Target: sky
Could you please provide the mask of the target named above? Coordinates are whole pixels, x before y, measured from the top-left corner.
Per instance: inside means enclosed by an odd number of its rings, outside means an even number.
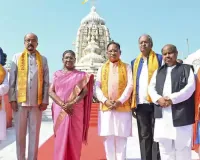
[[[200,48],[200,43],[199,39],[200,35],[200,0],[133,0],[96,0],[95,5],[98,14],[104,19],[105,19],[106,25],[109,29],[111,38],[116,42],[120,43],[122,52],[121,59],[128,63],[139,54],[138,41],[139,36],[145,33],[151,35],[154,43],[153,50],[158,53],[160,53],[163,46],[170,43],[176,45],[179,52],[179,58],[183,59],[190,53],[194,52]],[[70,49],[74,50],[73,42],[75,42],[78,29],[81,21],[90,11],[91,3],[81,4],[82,0],[4,0],[0,0],[0,46],[8,56],[9,61],[12,59],[13,54],[22,52],[24,48],[24,43],[23,39],[25,34],[32,32],[38,36],[39,40],[39,44],[38,49],[42,55],[47,57],[50,70],[50,76],[52,76],[53,72],[62,68],[62,53],[66,50]],[[188,39],[189,45],[189,53],[188,48],[186,39]]]

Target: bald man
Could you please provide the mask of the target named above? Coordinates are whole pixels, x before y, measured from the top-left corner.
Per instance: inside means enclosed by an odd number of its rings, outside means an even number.
[[[177,58],[178,52],[176,46],[169,44],[162,47],[162,54],[165,65],[164,65],[154,72],[149,86],[148,91],[154,104],[155,114],[154,112],[155,120],[154,141],[159,142],[160,154],[162,160],[191,160],[191,149],[192,129],[192,125],[194,122],[195,114],[194,103],[195,77],[192,69],[190,65],[184,64],[177,62]]]
[[[13,57],[12,64],[10,72],[10,78],[9,82],[10,86],[9,95],[9,100],[14,113],[14,118],[16,133],[17,160],[25,160],[26,137],[27,131],[27,127],[28,125],[29,137],[28,156],[28,160],[36,160],[38,151],[39,135],[41,123],[42,115],[42,111],[46,109],[49,102],[48,90],[49,86],[49,71],[47,61],[47,59],[39,53],[36,49],[38,45],[38,38],[34,33],[30,33],[24,36],[24,42],[25,48],[22,53],[16,54]]]
[[[158,144],[153,141],[154,120],[155,120],[153,115],[154,113],[154,106],[149,95],[148,94],[148,85],[152,76],[154,71],[160,67],[162,63],[162,57],[161,55],[154,52],[152,48],[153,46],[153,42],[151,36],[146,34],[141,36],[140,36],[138,41],[139,45],[139,48],[141,52],[136,59],[135,59],[131,62],[133,73],[133,86],[132,103],[131,105],[134,117],[136,112],[136,117],[137,121],[139,138],[141,155],[141,159],[144,160],[160,160],[160,158]]]

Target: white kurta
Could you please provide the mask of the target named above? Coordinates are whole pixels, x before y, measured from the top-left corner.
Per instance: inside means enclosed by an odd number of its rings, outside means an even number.
[[[132,125],[132,116],[131,112],[118,112],[113,110],[111,111],[106,111],[104,112],[100,110],[99,112],[98,121],[98,134],[101,136],[116,136],[127,137],[131,135]],[[124,103],[131,95],[133,87],[132,74],[131,67],[127,63],[127,73],[128,81],[123,83],[127,83],[127,85],[123,93],[119,99],[118,100],[122,103]],[[101,89],[101,73],[102,67],[98,69],[95,87],[95,92],[96,96],[101,103],[105,103],[107,99],[104,95]],[[110,63],[110,72],[108,80],[108,84],[117,83],[118,83],[118,64],[116,63]],[[112,67],[116,67],[116,73],[112,73]],[[113,87],[109,86],[108,87],[108,92],[111,93],[110,90]],[[112,83],[109,82],[112,80]],[[101,109],[101,105],[100,103],[100,107]],[[117,91],[118,90],[114,91],[117,92]]]
[[[2,84],[0,84],[0,96],[2,97],[1,106],[2,104],[2,109],[0,111],[0,140],[5,140],[6,138],[6,115],[5,108],[4,95],[7,94],[7,93],[9,89],[8,77],[8,73],[6,71],[6,75],[4,80]]]
[[[148,91],[148,65],[147,58],[144,59],[143,57],[143,64],[141,72],[139,79],[139,90],[138,97],[139,95],[139,100],[138,104],[150,103],[147,101]]]
[[[162,118],[156,118],[155,121],[154,140],[158,142],[163,139],[169,139],[176,140],[177,145],[186,146],[190,146],[191,144],[192,129],[192,125],[188,125],[179,127],[174,127],[173,125],[172,112],[171,106],[162,109]],[[167,68],[167,72],[166,79],[164,85],[163,91],[163,95],[158,95],[157,91],[155,89],[156,83],[156,79],[157,71],[155,71],[150,82],[148,90],[153,102],[157,104],[157,100],[163,96],[167,96],[171,99],[173,104],[176,104],[184,101],[190,98],[193,93],[195,89],[195,81],[194,74],[191,68],[190,73],[188,80],[188,83],[183,89],[178,92],[172,93],[171,74],[172,69],[176,66],[172,66]]]

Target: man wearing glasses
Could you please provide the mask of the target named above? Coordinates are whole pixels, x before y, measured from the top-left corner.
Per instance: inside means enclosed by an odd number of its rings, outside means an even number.
[[[24,40],[25,48],[23,52],[19,54],[15,54],[13,57],[12,64],[10,72],[10,78],[9,83],[10,87],[9,94],[9,100],[14,113],[14,117],[16,133],[16,137],[17,157],[18,160],[25,160],[26,137],[27,129],[28,124],[29,136],[28,160],[36,160],[37,158],[39,138],[39,134],[41,123],[42,115],[42,111],[46,109],[49,102],[48,90],[49,86],[49,71],[47,61],[47,59],[39,53],[36,49],[38,45],[38,38],[34,33],[30,33],[24,36]]]

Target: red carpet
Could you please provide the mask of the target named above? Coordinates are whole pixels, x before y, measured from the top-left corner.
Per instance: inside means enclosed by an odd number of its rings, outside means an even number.
[[[38,160],[53,160],[53,153],[54,147],[53,149],[54,145],[54,136],[50,137],[39,149],[38,154]]]
[[[81,156],[81,160],[106,160],[105,155],[103,144],[103,140],[101,136],[100,138],[97,133],[97,129],[98,113],[98,104],[93,104],[92,107],[91,113],[90,126],[88,136],[88,145],[83,145],[82,150]],[[54,140],[54,136],[52,136],[39,148],[38,159],[39,160],[53,160]]]
[[[81,157],[81,160],[106,160],[105,158],[105,154],[103,144],[103,138],[98,136],[97,133],[97,127],[91,127],[89,130],[88,141],[88,145],[83,145]]]
[[[91,108],[90,121],[90,126],[92,126],[97,127],[98,123],[98,114],[99,104],[97,103],[93,103]]]

